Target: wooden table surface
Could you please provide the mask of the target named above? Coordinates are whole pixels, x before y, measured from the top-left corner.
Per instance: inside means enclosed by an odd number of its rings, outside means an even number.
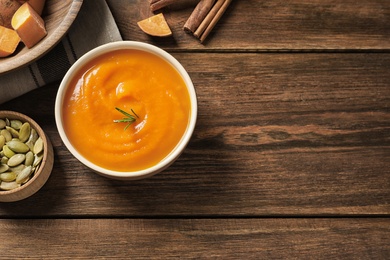
[[[1,105],[0,109],[10,109],[30,115],[43,127],[54,145],[55,163],[51,177],[43,188],[33,196],[20,202],[0,204],[0,258],[9,259],[17,257],[50,259],[71,258],[165,259],[169,258],[216,259],[289,259],[293,258],[318,259],[389,259],[390,253],[390,2],[386,0],[309,0],[278,1],[237,0],[232,3],[204,44],[183,31],[182,27],[194,8],[194,3],[177,4],[163,10],[174,36],[167,38],[151,38],[140,31],[136,22],[151,15],[147,0],[107,0],[124,39],[151,43],[166,50],[179,60],[188,71],[196,88],[199,106],[197,125],[189,145],[178,161],[165,171],[151,178],[129,182],[111,180],[94,174],[72,156],[61,141],[54,121],[54,102],[59,83],[48,85]]]

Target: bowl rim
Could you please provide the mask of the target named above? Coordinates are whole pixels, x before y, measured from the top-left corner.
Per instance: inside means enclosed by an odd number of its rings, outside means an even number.
[[[67,72],[61,82],[56,96],[55,105],[55,120],[59,134],[63,142],[72,155],[83,164],[97,173],[110,178],[119,179],[140,179],[149,177],[160,172],[165,169],[178,158],[187,145],[192,136],[197,120],[197,112],[198,108],[196,91],[192,81],[188,73],[179,61],[166,51],[152,44],[136,41],[117,41],[104,44],[89,51],[79,58],[71,67]],[[73,147],[64,130],[62,116],[62,110],[67,83],[71,81],[73,74],[90,61],[103,54],[120,49],[129,49],[140,50],[148,52],[158,56],[170,64],[180,74],[186,85],[190,97],[191,107],[191,112],[189,121],[185,132],[180,140],[173,150],[163,159],[158,163],[152,167],[136,171],[116,171],[107,169],[92,163],[83,156]]]
[[[4,116],[10,119],[14,119],[23,120],[30,123],[31,127],[32,127],[38,132],[40,132],[39,136],[43,139],[45,146],[42,162],[38,170],[30,180],[24,184],[17,188],[11,190],[5,191],[0,191],[0,197],[5,196],[11,195],[26,189],[31,186],[34,181],[39,178],[44,168],[44,164],[48,161],[47,159],[49,155],[49,150],[51,146],[50,141],[43,130],[37,122],[30,117],[22,113],[14,111],[8,110],[0,110],[0,119]],[[30,196],[38,191],[37,189],[34,193],[29,195]],[[48,174],[51,175],[51,169]],[[46,181],[44,181],[42,185],[43,186]],[[6,116],[8,114],[11,116]],[[23,199],[25,198],[20,198]]]

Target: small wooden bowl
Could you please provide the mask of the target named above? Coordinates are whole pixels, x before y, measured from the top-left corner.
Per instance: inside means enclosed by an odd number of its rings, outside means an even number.
[[[45,6],[41,17],[44,19],[46,28],[48,34],[36,45],[30,49],[26,47],[21,43],[15,52],[15,53],[8,57],[0,58],[0,75],[25,66],[33,62],[45,54],[53,48],[63,37],[65,35],[75,19],[82,4],[83,0],[46,0]]]
[[[50,141],[44,132],[38,124],[33,120],[29,117],[23,114],[17,112],[11,111],[0,111],[0,118],[17,119],[21,121],[30,123],[30,126],[36,130],[39,136],[43,139],[44,145],[44,152],[43,159],[40,166],[38,170],[30,180],[26,183],[20,187],[12,190],[6,191],[0,191],[0,202],[12,202],[22,200],[29,197],[34,194],[45,184],[49,177],[51,173],[53,167],[54,159],[53,147]]]

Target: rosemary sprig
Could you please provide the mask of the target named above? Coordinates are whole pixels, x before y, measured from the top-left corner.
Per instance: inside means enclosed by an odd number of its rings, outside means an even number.
[[[116,110],[120,112],[124,115],[127,116],[123,118],[118,120],[114,120],[115,123],[128,123],[124,129],[125,130],[134,122],[137,120],[135,119],[140,117],[131,109],[131,111],[133,114],[133,115],[117,107],[115,107]]]

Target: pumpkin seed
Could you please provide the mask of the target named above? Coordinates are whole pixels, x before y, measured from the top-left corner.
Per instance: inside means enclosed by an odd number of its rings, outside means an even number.
[[[19,137],[20,141],[24,143],[25,142],[29,139],[30,134],[31,130],[31,127],[29,123],[27,122],[25,123],[24,123],[21,127],[19,131]]]
[[[3,164],[7,164],[7,163],[9,159],[9,158],[3,155],[2,156],[0,163]]]
[[[39,165],[41,162],[43,158],[43,153],[39,154],[36,154],[34,159],[33,166],[35,167],[39,166]]]
[[[19,173],[23,171],[26,166],[23,164],[19,164],[19,165],[11,167],[10,166],[10,171],[13,171],[16,175],[21,174]]]
[[[6,124],[5,120],[1,119],[0,120],[0,129],[1,129],[5,128]]]
[[[14,181],[10,182],[2,181],[0,184],[0,189],[3,190],[11,190],[17,188],[21,186],[21,184],[19,184]]]
[[[10,158],[16,154],[6,145],[4,145],[3,148],[4,156],[7,156],[5,157]]]
[[[33,164],[34,159],[34,155],[33,152],[29,151],[30,152],[26,153],[25,166],[29,166]]]
[[[31,129],[29,140],[30,141],[35,144],[36,140],[39,138],[38,134],[35,129]]]
[[[15,119],[11,120],[10,121],[10,127],[16,130],[19,130],[21,127],[23,123],[19,120]]]
[[[19,132],[13,128],[9,126],[6,126],[6,130],[8,130],[14,139],[15,138],[19,138]]]
[[[10,149],[16,153],[27,153],[30,149],[26,144],[18,140],[12,140],[8,142],[7,141],[7,145]]]
[[[15,173],[13,172],[4,172],[6,173],[1,173],[0,176],[0,180],[2,181],[9,182],[13,181],[17,179],[16,177],[17,177]]]
[[[12,136],[10,132],[6,129],[2,129],[0,132],[1,135],[5,137],[6,142],[10,141],[12,140]]]
[[[24,180],[21,184],[22,185],[26,183],[32,178],[33,174],[32,173],[29,177]]]
[[[24,182],[28,177],[29,179],[29,177],[33,171],[31,166],[26,167],[20,174],[16,177],[16,183],[20,183],[19,184]]]
[[[0,147],[3,147],[4,146],[6,141],[4,136],[2,135],[0,135]]]
[[[22,161],[23,163],[26,157],[25,154],[16,154],[14,155],[10,158],[9,159],[7,165],[13,167],[11,166],[16,166],[22,163]]]
[[[39,154],[42,150],[43,152],[43,140],[40,136],[35,143],[34,146],[33,150],[34,154]]]
[[[10,167],[6,164],[0,164],[0,173],[6,172],[9,168]]]
[[[24,143],[29,147],[29,148],[32,152],[33,151],[34,145],[31,141],[28,141]]]
[[[31,128],[29,139],[27,140],[26,145],[28,145],[29,146],[31,151],[33,151],[33,148],[36,141],[39,137],[35,129]]]

